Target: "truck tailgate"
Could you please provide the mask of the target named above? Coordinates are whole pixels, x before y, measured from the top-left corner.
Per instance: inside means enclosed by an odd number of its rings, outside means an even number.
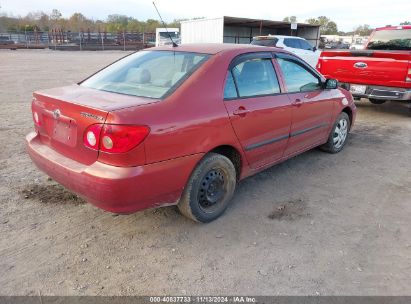
[[[327,77],[336,79],[341,82],[359,84],[376,85],[394,87],[404,87],[404,82],[407,76],[409,63],[411,59],[411,51],[373,51],[365,50],[363,51],[326,51],[322,53],[317,67],[320,72]]]

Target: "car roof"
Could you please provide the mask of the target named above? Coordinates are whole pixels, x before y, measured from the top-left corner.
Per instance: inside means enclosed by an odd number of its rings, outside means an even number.
[[[210,54],[215,54],[223,52],[236,51],[242,51],[246,52],[259,51],[257,52],[266,51],[270,52],[277,51],[282,51],[282,49],[271,47],[258,46],[249,44],[241,44],[219,43],[201,43],[197,44],[183,44],[176,47],[172,47],[171,45],[156,47],[149,48],[144,50],[157,51],[155,50],[164,51],[166,50],[169,51],[201,53]]]
[[[265,39],[270,38],[285,38],[300,39],[305,40],[304,38],[296,36],[292,36],[280,35],[268,35],[266,36],[257,36],[254,38],[267,38]]]

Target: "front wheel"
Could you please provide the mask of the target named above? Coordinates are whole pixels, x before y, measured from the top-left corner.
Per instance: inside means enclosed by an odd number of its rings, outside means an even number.
[[[236,185],[236,171],[232,162],[226,157],[222,155],[214,153],[209,153],[199,163],[192,173],[181,198],[178,204],[179,211],[187,217],[195,221],[205,223],[213,221],[223,214],[227,207],[234,193]]]
[[[324,151],[331,153],[336,153],[340,152],[343,148],[346,142],[348,136],[350,125],[350,119],[346,112],[342,112],[338,117],[335,122],[328,138],[328,141],[320,148]]]

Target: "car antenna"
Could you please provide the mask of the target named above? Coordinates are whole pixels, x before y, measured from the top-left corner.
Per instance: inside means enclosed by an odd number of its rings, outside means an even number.
[[[163,25],[166,30],[167,33],[170,40],[171,40],[173,48],[174,47],[178,47],[178,46],[173,40],[169,32],[167,27],[160,14],[158,10],[154,1],[152,2],[156,10]]]

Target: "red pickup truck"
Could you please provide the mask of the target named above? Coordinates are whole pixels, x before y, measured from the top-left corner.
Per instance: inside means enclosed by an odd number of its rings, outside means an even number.
[[[377,28],[371,35],[364,50],[355,50],[323,51],[317,64],[317,68],[325,77],[337,79],[342,87],[350,91],[355,98],[368,98],[373,104],[381,104],[388,100],[395,100],[411,102],[411,26],[403,26],[391,27]]]

